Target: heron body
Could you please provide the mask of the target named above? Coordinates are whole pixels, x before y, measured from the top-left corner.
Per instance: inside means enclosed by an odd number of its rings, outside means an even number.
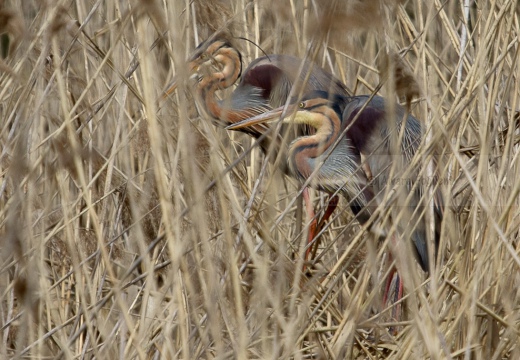
[[[232,44],[232,40],[224,35],[217,35],[200,44],[189,59],[190,76],[198,81],[195,88],[202,109],[219,126],[228,126],[285,104],[288,99],[313,90],[323,90],[345,96],[349,95],[345,86],[335,77],[310,61],[301,59],[288,55],[268,55],[254,60],[242,74],[242,55]],[[241,130],[256,138],[261,138],[259,145],[267,155],[270,150],[281,159],[287,158],[287,143],[299,136],[313,134],[314,128],[305,125],[298,127],[287,125],[282,126],[277,134],[271,133],[265,124],[258,124]],[[319,226],[311,206],[307,190],[302,194],[307,206],[308,218],[313,219],[308,236],[308,242],[312,241]],[[234,85],[240,77],[240,81],[229,97],[219,100],[217,93]],[[287,161],[283,160],[277,163],[284,174],[288,172]],[[335,206],[333,200],[322,219],[321,224],[327,218]],[[165,97],[176,88],[176,80],[165,91]],[[352,210],[356,212],[356,205],[352,205]],[[275,157],[268,157],[272,162]]]
[[[340,136],[343,129],[341,107],[345,98],[336,97],[330,100],[323,98],[304,98],[299,105],[300,113],[293,121],[311,126],[316,129],[316,134],[302,137],[293,141],[289,151],[289,165],[291,172],[302,183],[312,177],[312,185],[316,188],[331,194],[340,193],[348,202],[353,212],[361,224],[365,224],[369,219],[373,210],[369,205],[374,197],[373,189],[369,184],[367,177],[360,165],[361,161],[360,153],[349,136]],[[322,118],[317,120],[316,115],[317,113]]]
[[[279,108],[228,127],[230,129],[238,129],[275,120],[282,115],[282,121],[288,123],[306,124],[315,128],[317,133],[295,139],[289,147],[289,164],[292,174],[302,182],[313,176],[312,183],[318,188],[331,192],[337,191],[354,204],[353,209],[361,223],[366,222],[373,211],[368,205],[375,196],[381,199],[386,189],[393,161],[397,159],[406,167],[414,156],[422,139],[421,123],[411,115],[407,115],[402,107],[395,105],[396,114],[393,123],[387,114],[383,98],[376,96],[371,99],[367,96],[346,97],[321,91],[315,91],[305,96],[299,104],[294,104],[288,109]],[[411,227],[410,235],[415,248],[418,262],[425,271],[430,270],[426,232],[426,227],[421,208],[425,206],[422,199],[423,187],[418,185],[414,191],[414,176],[418,172],[412,172],[407,183],[407,191],[412,192],[411,201],[406,205],[413,215],[397,225],[401,231]],[[397,135],[402,128],[404,132],[396,154],[392,149],[392,135],[395,131]],[[374,179],[370,184],[365,174],[361,169],[361,154],[365,158]],[[440,196],[437,192],[435,211],[437,220],[442,219]],[[438,241],[438,231],[435,239]]]
[[[285,104],[291,93],[295,95],[315,90],[325,90],[347,96],[348,92],[343,84],[331,74],[311,62],[288,55],[272,55],[261,57],[253,61],[242,74],[242,58],[240,53],[225,36],[218,36],[207,40],[199,45],[189,60],[189,70],[197,80],[196,91],[203,105],[204,109],[219,126],[227,126]],[[248,127],[243,131],[257,138],[267,131],[266,125]],[[240,81],[230,96],[222,100],[217,99],[217,92],[231,87],[240,77]],[[267,151],[271,143],[270,139],[259,143],[263,150]],[[176,87],[175,80],[164,93],[169,95]],[[281,132],[282,137],[290,127],[284,126]],[[280,144],[276,144],[274,151],[279,151]],[[296,133],[287,136],[291,139],[295,137]]]
[[[328,93],[323,91],[315,91],[303,97],[301,101],[292,105],[287,110],[283,106],[263,114],[227,127],[232,130],[274,121],[282,115],[287,114],[282,122],[299,124],[309,126],[315,129],[315,133],[297,138],[290,144],[288,158],[288,162],[290,173],[303,184],[310,178],[313,187],[333,195],[339,193],[349,202],[349,206],[360,223],[365,224],[369,220],[374,209],[373,205],[374,193],[366,175],[361,166],[361,155],[351,138],[343,134],[344,126],[342,119],[342,112],[348,101],[347,97],[335,95],[329,99]],[[292,115],[294,111],[298,111],[294,117]]]
[[[352,141],[354,145],[364,157],[370,170],[374,177],[373,182],[374,192],[381,202],[388,184],[395,184],[404,185],[400,198],[390,205],[400,210],[404,209],[410,212],[398,224],[398,228],[402,234],[408,232],[413,242],[418,262],[425,271],[430,271],[428,252],[426,222],[423,214],[427,205],[424,198],[425,188],[420,184],[415,183],[420,180],[420,173],[418,169],[408,169],[421,143],[423,132],[421,123],[398,104],[394,105],[395,113],[393,119],[388,115],[384,99],[379,96],[357,96],[351,98],[343,112],[344,125],[347,129],[347,135]],[[442,197],[439,189],[434,194],[435,248],[437,250],[440,234],[440,223],[442,219]],[[410,193],[405,205],[400,207],[400,202]],[[393,177],[391,173],[392,166],[396,166],[396,170]],[[394,149],[392,145],[392,139],[398,140]],[[408,174],[403,178],[399,178],[403,173]]]

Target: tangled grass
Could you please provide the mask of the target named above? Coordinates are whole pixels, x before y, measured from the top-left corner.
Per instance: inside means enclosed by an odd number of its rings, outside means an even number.
[[[520,358],[519,157],[519,7],[516,1],[326,0],[100,1],[65,1],[3,0],[0,4],[0,358],[330,359],[365,358],[499,359]],[[256,43],[237,40],[245,64],[265,53],[287,53],[312,59],[342,80],[354,94],[379,94],[406,103],[428,131],[414,167],[436,156],[446,208],[438,264],[428,279],[413,262],[410,254],[387,241],[379,245],[355,222],[343,202],[325,231],[310,277],[301,273],[307,222],[302,217],[299,185],[269,166],[251,138],[215,127],[204,113],[197,112],[189,81],[183,81],[175,95],[157,102],[172,76],[187,80],[186,58],[199,42],[222,29]],[[393,251],[398,268],[414,266],[404,275],[406,290],[405,316],[399,321],[392,320],[393,305],[383,306],[381,296],[389,250]],[[325,196],[314,191],[316,209],[324,209]]]

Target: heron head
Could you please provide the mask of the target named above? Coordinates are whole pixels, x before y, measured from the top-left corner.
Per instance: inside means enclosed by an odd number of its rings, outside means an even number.
[[[231,36],[224,34],[220,34],[204,41],[198,46],[188,60],[188,68],[192,74],[197,74],[206,75],[209,73],[215,72],[215,70],[220,71],[226,66],[228,61],[232,60],[239,71],[236,77],[238,78],[241,72],[242,60],[240,53],[233,44]]]
[[[204,80],[208,80],[215,79],[220,82],[222,88],[229,87],[240,77],[242,69],[242,60],[240,52],[233,45],[231,36],[223,33],[221,33],[207,39],[198,46],[188,58],[187,66],[190,80],[205,86]],[[176,76],[173,81],[169,84],[164,92],[165,96],[169,95],[174,92],[178,84],[178,79]]]

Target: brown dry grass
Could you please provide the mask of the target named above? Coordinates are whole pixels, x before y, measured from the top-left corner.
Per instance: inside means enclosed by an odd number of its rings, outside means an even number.
[[[2,0],[0,4],[0,184],[0,358],[105,358],[260,359],[429,358],[486,359],[520,358],[519,169],[519,16],[516,1],[390,1],[260,0],[72,2],[60,1]],[[343,204],[324,234],[314,277],[306,281],[300,270],[305,224],[299,221],[298,185],[266,165],[256,147],[242,161],[234,162],[253,143],[248,137],[216,128],[205,117],[197,115],[189,89],[181,88],[171,100],[155,103],[170,78],[185,71],[185,60],[194,46],[220,28],[255,41],[268,53],[289,53],[303,57],[318,48],[315,61],[344,81],[354,94],[371,94],[384,79],[381,95],[412,101],[409,108],[430,129],[418,158],[426,162],[434,152],[441,159],[442,186],[448,206],[441,244],[440,265],[427,283],[419,269],[405,275],[408,296],[405,320],[398,324],[386,323],[390,309],[382,309],[380,291],[383,282],[380,264],[389,245],[376,243],[354,222]],[[238,42],[246,65],[262,53],[248,42]],[[322,195],[316,193],[316,207],[323,207]],[[399,267],[411,265],[398,256]]]

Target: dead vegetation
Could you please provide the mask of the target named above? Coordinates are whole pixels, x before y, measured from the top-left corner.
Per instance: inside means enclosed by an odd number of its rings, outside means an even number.
[[[365,358],[499,359],[520,357],[519,164],[519,22],[517,1],[475,1],[233,0],[87,2],[0,0],[0,358],[328,359]],[[301,221],[298,184],[264,164],[264,158],[250,137],[216,128],[206,116],[198,115],[187,80],[173,96],[158,102],[164,88],[175,74],[186,77],[186,58],[199,42],[221,30],[231,31],[243,56],[244,66],[264,52],[309,57],[342,80],[353,94],[378,94],[404,102],[428,130],[418,158],[427,163],[434,153],[441,165],[438,170],[447,207],[438,266],[428,281],[420,269],[406,277],[406,316],[399,324],[389,320],[392,309],[382,307],[380,291],[384,283],[384,262],[391,243],[377,244],[353,219],[344,203],[324,233],[311,278],[301,274],[305,221]],[[323,209],[325,196],[315,192],[316,208]],[[395,261],[406,262],[406,252]]]

